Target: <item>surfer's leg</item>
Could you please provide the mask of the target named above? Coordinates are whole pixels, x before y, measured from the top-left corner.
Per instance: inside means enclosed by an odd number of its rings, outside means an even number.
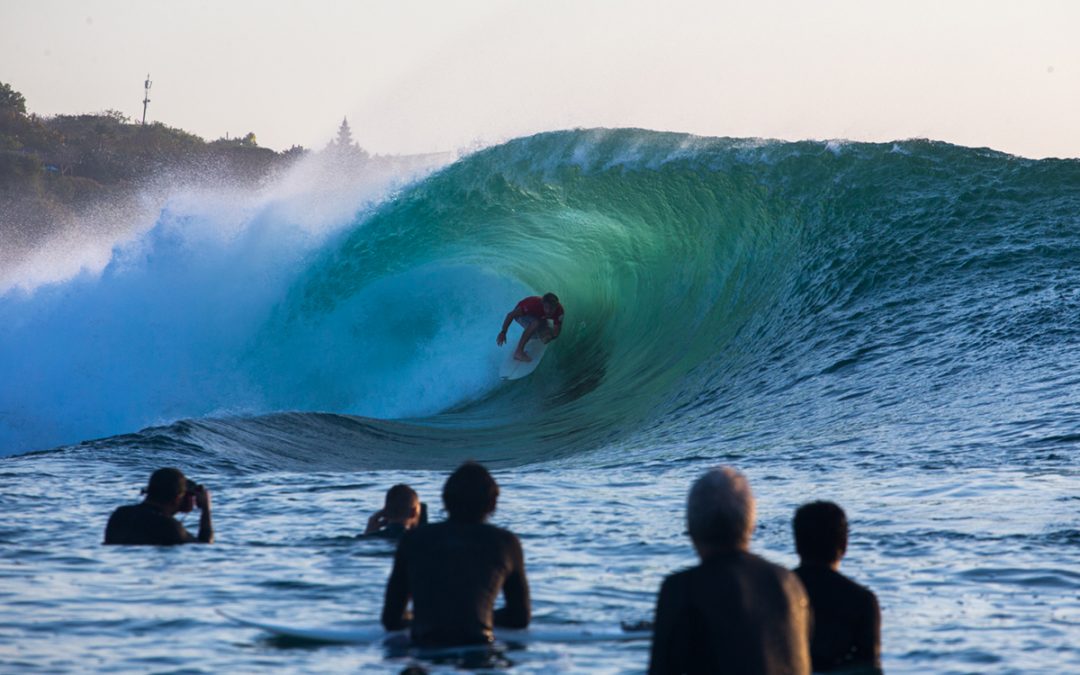
[[[546,320],[536,321],[539,325],[536,331],[536,336],[545,344],[549,343],[554,337],[550,323]]]
[[[524,350],[524,348],[529,339],[535,334],[540,324],[540,322],[534,318],[524,329],[514,354],[516,360],[528,362],[532,360]]]

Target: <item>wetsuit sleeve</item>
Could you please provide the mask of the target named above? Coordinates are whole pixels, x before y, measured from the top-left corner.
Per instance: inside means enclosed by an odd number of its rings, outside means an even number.
[[[104,539],[103,543],[107,545],[115,544],[119,543],[119,538],[117,532],[119,528],[119,524],[118,511],[114,511],[110,516],[105,529]]]
[[[201,541],[191,534],[182,524],[175,520],[175,526],[174,539],[173,543],[181,544],[190,543],[197,543]]]
[[[392,570],[388,580],[384,598],[384,603],[381,618],[382,624],[387,631],[401,630],[408,627],[411,621],[407,608],[410,597],[410,591],[408,586],[407,563],[408,538],[404,538],[399,544],[396,551]]]
[[[200,512],[200,519],[197,541],[199,543],[213,543],[214,538],[214,534],[211,514],[209,510],[205,509]]]
[[[530,622],[531,614],[530,594],[525,569],[523,552],[520,542],[516,536],[511,536],[507,554],[510,558],[511,568],[503,586],[503,592],[505,600],[505,606],[494,612],[493,621],[494,625],[509,628],[526,628]]]
[[[867,590],[864,605],[863,614],[854,641],[854,650],[860,660],[871,664],[876,668],[880,668],[881,663],[880,650],[881,652],[880,639],[881,619],[880,608],[876,596],[871,592]]]
[[[688,636],[689,632],[686,620],[687,613],[678,577],[668,577],[662,584],[658,597],[654,619],[653,637],[650,654],[649,675],[679,674],[687,671],[687,659],[689,652]]]

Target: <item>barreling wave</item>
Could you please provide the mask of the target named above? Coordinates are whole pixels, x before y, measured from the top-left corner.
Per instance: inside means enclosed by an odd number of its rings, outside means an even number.
[[[588,130],[539,134],[476,153],[413,185],[314,246],[277,247],[254,217],[241,246],[206,243],[226,263],[183,277],[211,290],[187,308],[173,298],[145,297],[145,289],[117,270],[70,291],[89,310],[75,328],[105,322],[116,302],[137,301],[143,314],[100,346],[100,362],[66,380],[72,397],[87,396],[96,372],[120,365],[126,373],[98,377],[103,403],[86,415],[86,434],[123,432],[106,424],[206,418],[152,431],[195,439],[196,446],[308,461],[333,455],[335,463],[432,465],[467,455],[515,463],[568,455],[618,443],[684,446],[717,434],[733,437],[760,418],[804,432],[840,421],[918,415],[1023,362],[1030,349],[1067,355],[1077,334],[1080,162],[1029,160],[920,140],[888,144],[792,143],[703,138],[638,130]],[[563,333],[533,376],[509,383],[498,381],[495,335],[504,315],[522,295],[556,291],[567,310]],[[47,321],[34,300],[4,301],[5,349],[0,375],[33,391],[33,378],[14,364],[21,347],[57,328],[67,301],[54,289]],[[190,250],[153,248],[137,264],[139,280],[174,273]],[[34,443],[17,432],[20,412],[12,396],[0,403],[4,442],[18,451]],[[170,354],[184,365],[157,362],[155,322],[184,337]],[[117,414],[133,406],[125,385],[151,401],[135,405],[140,419]],[[232,264],[258,249],[268,250],[257,266]],[[62,403],[37,415],[65,415]]]

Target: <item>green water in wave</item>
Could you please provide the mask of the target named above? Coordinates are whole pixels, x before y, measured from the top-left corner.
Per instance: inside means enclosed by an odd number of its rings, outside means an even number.
[[[1078,199],[1066,186],[1078,176],[1077,162],[1032,162],[994,153],[916,141],[898,144],[761,143],[630,130],[547,133],[476,153],[399,195],[329,248],[294,287],[266,331],[278,364],[300,354],[305,377],[326,357],[336,365],[319,378],[294,378],[286,367],[282,386],[295,408],[410,419],[428,427],[449,428],[462,444],[578,448],[600,444],[690,415],[711,430],[724,406],[757,400],[762,416],[801,404],[786,397],[808,386],[824,387],[808,402],[814,407],[868,391],[866,382],[827,383],[824,375],[910,347],[912,364],[962,360],[995,310],[995,291],[977,273],[989,268],[997,283],[1029,282],[1040,275],[1057,284],[1053,268],[1077,252],[1072,238],[1056,249],[1034,244],[1050,270],[1032,268],[1028,242],[1046,241]],[[476,374],[493,368],[499,353],[490,345],[503,315],[523,293],[557,291],[568,311],[564,334],[533,377],[508,386]],[[893,405],[915,376],[931,392],[939,375],[888,360],[873,373],[874,406]],[[1015,320],[1006,316],[990,325],[995,331]],[[433,393],[427,408],[408,404]]]
[[[559,134],[481,152],[449,168],[391,202],[338,243],[295,288],[272,330],[290,340],[332,317],[336,326],[343,311],[365,314],[364,303],[380,303],[379,320],[396,326],[385,338],[394,344],[395,373],[402,373],[433,338],[441,321],[486,322],[481,344],[459,344],[462,354],[489,351],[502,316],[518,298],[509,291],[492,308],[475,305],[476,287],[494,279],[522,292],[557,291],[568,311],[563,334],[535,375],[522,383],[495,387],[458,401],[426,419],[424,423],[468,428],[517,427],[522,419],[534,420],[544,437],[572,438],[575,444],[608,438],[615,429],[631,429],[652,412],[657,402],[671,396],[685,375],[724,347],[767,306],[786,277],[799,233],[799,220],[783,200],[775,200],[747,167],[714,170],[701,166],[700,155],[668,159],[654,168],[644,159],[621,163],[612,156],[626,144],[618,136],[608,139],[609,149],[586,134],[570,144]],[[686,138],[652,134],[654,153],[670,155]],[[388,352],[380,345],[373,348],[383,365]],[[359,353],[355,368],[372,368]],[[390,279],[395,298],[381,294]],[[580,162],[584,147],[596,155]]]

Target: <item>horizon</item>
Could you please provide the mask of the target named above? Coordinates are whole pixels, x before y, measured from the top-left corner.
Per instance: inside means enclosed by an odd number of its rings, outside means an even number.
[[[281,151],[295,145],[321,150],[347,117],[357,144],[376,154],[408,154],[465,150],[539,132],[568,128],[633,127],[717,137],[883,142],[921,138],[1033,157],[1080,157],[1080,126],[1073,121],[1080,106],[1080,50],[1069,29],[1080,24],[1080,6],[1056,0],[1016,5],[1006,2],[909,3],[867,6],[848,0],[834,0],[809,6],[775,0],[747,8],[730,3],[679,2],[661,8],[635,1],[612,6],[603,2],[505,3],[315,3],[300,11],[294,3],[239,0],[223,6],[182,7],[108,0],[68,5],[59,0],[0,7],[0,21],[16,29],[0,46],[6,68],[1,79],[25,96],[28,110],[40,115],[89,114],[114,109],[139,122],[147,72],[152,82],[147,120],[190,131],[208,140],[254,133],[260,145]]]

